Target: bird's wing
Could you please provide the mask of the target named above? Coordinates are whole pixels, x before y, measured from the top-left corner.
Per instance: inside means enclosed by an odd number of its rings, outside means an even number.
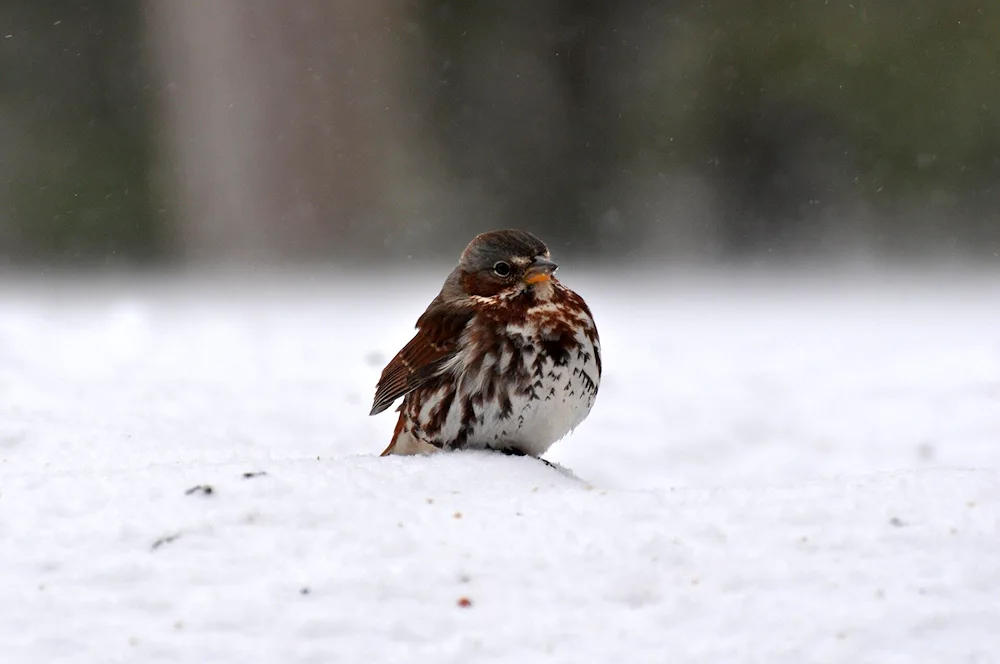
[[[435,300],[417,323],[417,333],[388,364],[383,371],[376,389],[373,406],[370,415],[374,415],[385,410],[398,398],[421,386],[440,374],[447,362],[457,354],[462,333],[472,316],[472,310],[448,310]]]

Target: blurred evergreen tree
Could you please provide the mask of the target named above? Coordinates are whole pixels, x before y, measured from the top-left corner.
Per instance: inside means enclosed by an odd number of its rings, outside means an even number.
[[[151,151],[148,68],[143,40],[142,3],[125,0],[6,0],[0,16],[4,39],[0,40],[0,100],[12,139],[5,172],[8,181],[9,213],[0,218],[0,226],[7,224],[5,245],[0,250],[26,257],[59,260],[89,260],[114,257],[129,259],[150,257],[160,250],[150,183]]]
[[[718,107],[741,106],[746,114],[760,113],[762,98],[797,99],[838,118],[844,132],[860,145],[868,176],[866,184],[874,190],[889,184],[903,191],[943,177],[952,182],[965,179],[971,157],[996,147],[992,130],[1000,120],[998,56],[1000,12],[989,6],[989,16],[980,2],[925,2],[891,7],[883,3],[835,3],[764,1],[734,14],[729,3],[719,9],[712,64],[704,73],[705,88],[716,91]]]
[[[706,42],[696,47],[707,61],[698,78],[699,101],[682,121],[691,131],[673,133],[686,136],[683,158],[712,165],[745,214],[728,233],[738,250],[781,234],[783,225],[800,223],[808,206],[851,197],[865,201],[875,211],[871,221],[890,224],[870,231],[893,236],[891,245],[915,245],[906,238],[924,229],[899,219],[894,213],[903,203],[943,199],[955,202],[935,211],[952,217],[941,222],[953,236],[971,242],[1000,238],[991,210],[1000,202],[995,187],[1000,167],[1000,6],[968,0],[923,0],[901,4],[766,0],[738,3],[715,0],[691,14]]]

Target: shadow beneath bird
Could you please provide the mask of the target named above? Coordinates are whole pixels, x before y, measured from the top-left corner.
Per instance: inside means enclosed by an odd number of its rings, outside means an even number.
[[[506,448],[495,451],[506,456],[524,457],[536,460],[546,465],[565,477],[589,486],[589,482],[587,482],[578,477],[572,470],[561,465],[549,461],[541,457],[529,455],[520,450],[511,448]]]

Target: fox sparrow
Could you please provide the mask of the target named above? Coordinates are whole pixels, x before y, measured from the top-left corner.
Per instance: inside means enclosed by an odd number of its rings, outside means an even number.
[[[538,456],[583,421],[591,409],[598,390],[601,373],[600,342],[592,316],[583,299],[552,276],[557,267],[544,243],[531,234],[517,229],[483,233],[471,241],[435,299],[417,321],[417,333],[384,369],[377,387],[371,415],[381,412],[402,396],[400,415],[391,442],[382,454],[418,454],[444,449],[493,449],[513,454]]]

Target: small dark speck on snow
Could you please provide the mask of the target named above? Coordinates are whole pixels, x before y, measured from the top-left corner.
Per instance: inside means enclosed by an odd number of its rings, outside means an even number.
[[[162,546],[173,542],[178,539],[182,535],[179,533],[174,534],[162,537],[154,541],[151,546],[151,550],[156,550]]]

